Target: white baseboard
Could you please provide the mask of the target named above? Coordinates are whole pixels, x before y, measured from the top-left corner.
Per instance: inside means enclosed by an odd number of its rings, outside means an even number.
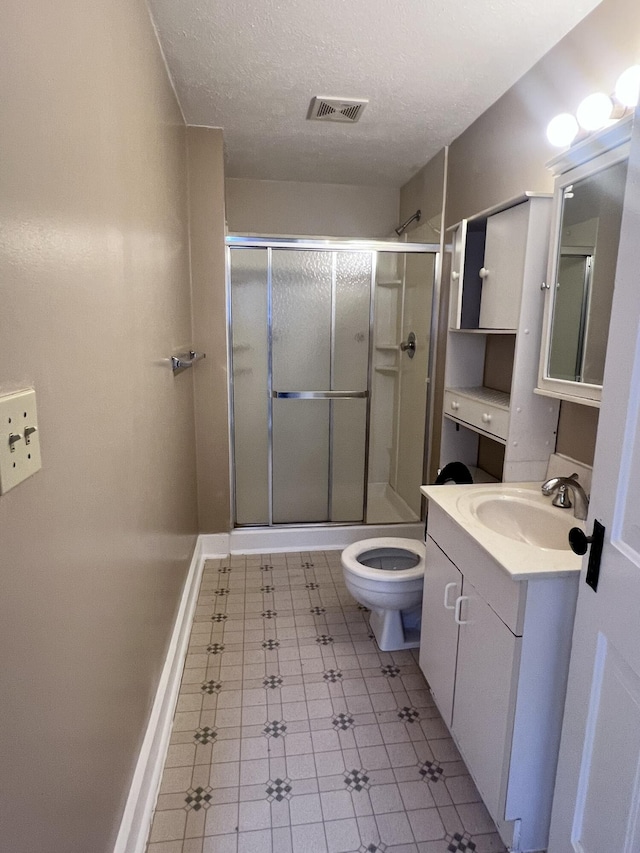
[[[200,534],[199,539],[202,559],[208,559],[227,556],[230,552],[230,533],[221,533],[219,534]]]
[[[198,537],[185,583],[164,666],[161,675],[146,732],[137,763],[113,853],[144,853],[150,828],[170,738],[172,723],[177,702],[183,669],[205,558],[202,552],[202,537]]]

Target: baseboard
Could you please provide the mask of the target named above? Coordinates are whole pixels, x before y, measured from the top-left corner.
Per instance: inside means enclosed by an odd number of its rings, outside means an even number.
[[[171,728],[178,697],[182,674],[205,558],[202,549],[202,537],[198,537],[185,583],[164,666],[161,675],[143,743],[141,748],[113,853],[144,853],[150,828],[170,738]]]
[[[201,558],[208,559],[227,556],[230,552],[230,533],[221,533],[219,534],[200,534],[199,539],[201,551]]]

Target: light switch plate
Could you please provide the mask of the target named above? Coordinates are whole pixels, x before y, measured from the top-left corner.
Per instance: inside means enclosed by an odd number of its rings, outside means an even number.
[[[41,459],[36,407],[36,399],[35,390],[31,389],[0,397],[0,496],[9,490],[41,469]]]

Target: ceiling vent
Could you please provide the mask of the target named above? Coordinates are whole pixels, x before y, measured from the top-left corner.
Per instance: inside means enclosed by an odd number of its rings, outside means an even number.
[[[368,99],[346,99],[316,96],[312,99],[309,111],[308,119],[313,120],[354,123],[358,121],[365,107],[368,103]]]

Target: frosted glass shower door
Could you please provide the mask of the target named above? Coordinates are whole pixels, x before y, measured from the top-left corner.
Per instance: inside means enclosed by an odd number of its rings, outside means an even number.
[[[273,523],[361,521],[364,516],[371,276],[372,253],[274,249],[272,253],[271,281],[272,295],[272,497]]]
[[[267,389],[268,383],[268,254],[266,249],[244,248],[234,249],[230,253],[231,305],[231,332],[233,391],[233,430],[235,486],[235,519],[238,524],[269,524],[269,413]]]

